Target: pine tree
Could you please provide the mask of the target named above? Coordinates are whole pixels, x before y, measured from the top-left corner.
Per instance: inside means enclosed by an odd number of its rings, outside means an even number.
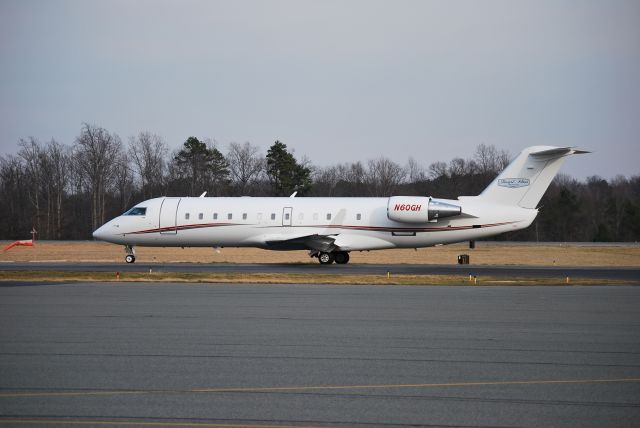
[[[228,163],[220,151],[214,147],[210,148],[203,142],[194,137],[189,137],[180,151],[174,156],[174,161],[182,178],[187,180],[190,194],[194,196],[206,190],[214,195],[218,195],[222,194],[229,180],[229,172]]]
[[[298,163],[293,155],[287,151],[287,145],[277,140],[269,149],[267,155],[267,174],[271,182],[276,196],[288,196],[294,192],[303,193],[311,188],[311,173],[310,169]]]

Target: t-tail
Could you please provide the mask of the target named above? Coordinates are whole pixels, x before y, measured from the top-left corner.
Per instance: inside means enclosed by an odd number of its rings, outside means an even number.
[[[566,158],[571,155],[589,153],[589,152],[569,147],[533,146],[523,150],[506,168],[479,196],[483,201],[502,205],[517,206],[530,209],[535,209]]]

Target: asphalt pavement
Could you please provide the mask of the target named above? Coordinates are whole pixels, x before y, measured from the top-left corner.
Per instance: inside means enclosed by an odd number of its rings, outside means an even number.
[[[640,409],[640,287],[485,287],[266,285],[119,283],[34,284],[5,282],[0,287],[0,425],[179,426],[638,426]]]

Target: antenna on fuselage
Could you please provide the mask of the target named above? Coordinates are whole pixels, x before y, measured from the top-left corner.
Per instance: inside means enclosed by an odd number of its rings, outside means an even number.
[[[207,191],[203,192],[199,197],[200,198],[206,197],[205,196],[207,193]]]
[[[290,196],[290,198],[295,198],[298,192],[296,191],[294,191]]]

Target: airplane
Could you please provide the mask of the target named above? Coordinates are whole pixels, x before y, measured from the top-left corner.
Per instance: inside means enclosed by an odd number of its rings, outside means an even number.
[[[589,153],[572,147],[534,146],[523,150],[479,196],[461,196],[454,200],[420,196],[360,197],[295,197],[296,193],[288,197],[204,197],[205,193],[199,197],[160,197],[143,201],[93,232],[94,239],[125,245],[126,263],[135,263],[135,246],[164,247],[254,247],[273,250],[306,250],[322,264],[347,264],[350,259],[350,252],[399,248],[419,248],[467,241],[471,242],[510,231],[524,229],[532,223],[538,212],[537,205],[564,161],[571,155]]]

